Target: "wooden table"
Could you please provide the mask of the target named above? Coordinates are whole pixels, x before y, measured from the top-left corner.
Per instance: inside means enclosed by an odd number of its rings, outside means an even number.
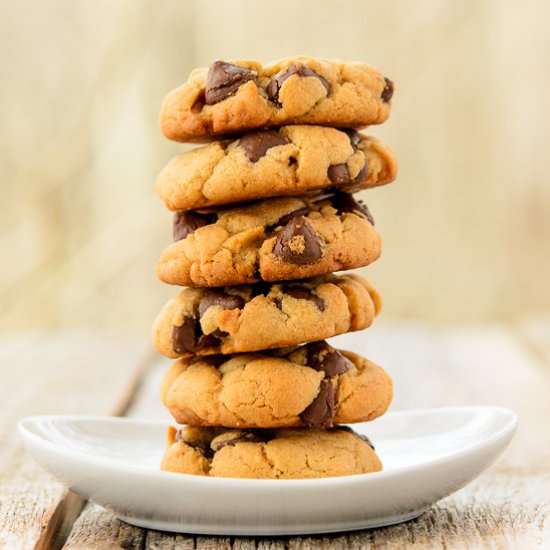
[[[80,332],[71,333],[7,335],[0,338],[0,398],[0,549],[73,549],[262,548],[521,548],[550,547],[549,504],[550,488],[550,319],[538,319],[515,326],[489,325],[444,328],[413,323],[380,323],[363,333],[339,337],[340,346],[368,350],[368,356],[383,365],[394,378],[396,394],[392,409],[471,404],[503,405],[518,412],[521,425],[510,447],[496,464],[466,488],[442,501],[416,520],[388,528],[314,537],[245,538],[175,535],[137,528],[120,522],[108,511],[69,492],[26,455],[15,429],[18,418],[33,414],[61,413],[100,414],[168,418],[158,400],[158,382],[168,362],[154,353],[146,337],[122,337]]]

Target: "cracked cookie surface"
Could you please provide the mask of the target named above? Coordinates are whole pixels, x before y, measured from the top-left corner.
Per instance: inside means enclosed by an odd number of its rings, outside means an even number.
[[[395,179],[397,171],[397,161],[391,149],[379,140],[354,131],[317,126],[296,125],[270,130],[262,130],[249,133],[234,141],[217,141],[190,151],[183,152],[171,160],[161,172],[156,181],[156,191],[170,210],[186,210],[277,196],[293,196],[330,188],[335,188],[349,192],[389,183]]]
[[[185,287],[164,306],[153,325],[153,342],[160,353],[173,358],[200,355],[237,353],[292,346],[327,338],[346,332],[360,330],[369,326],[381,308],[381,296],[367,278],[354,274],[342,275],[329,275],[284,283],[243,285],[211,289]]]
[[[349,428],[340,426],[324,430],[316,429],[232,430],[220,428],[184,427],[178,430],[170,426],[168,432],[168,443],[160,468],[165,471],[215,477],[282,479],[302,479],[362,474],[382,470],[382,465],[370,441]]]
[[[385,413],[392,397],[392,381],[382,368],[352,352],[336,350],[322,340],[293,349],[228,356],[197,356],[177,361],[166,371],[161,384],[161,395],[163,403],[178,423],[196,426],[220,426],[234,428],[250,428],[305,427],[327,428],[340,423],[350,423],[371,420]]]
[[[255,128],[269,128],[289,124],[314,124],[340,127],[359,128],[372,124],[380,124],[389,117],[394,88],[393,83],[376,69],[364,63],[346,63],[336,60],[324,60],[303,56],[281,59],[266,67],[256,61],[235,60],[230,62],[216,61],[208,67],[198,68],[192,71],[186,83],[169,93],[164,101],[160,116],[161,130],[168,139],[179,141],[203,141],[209,137],[238,133]]]
[[[327,197],[277,198],[206,213],[191,211],[177,213],[174,218],[174,242],[164,250],[157,264],[157,276],[167,284],[212,287],[269,281],[300,279],[368,265],[379,257],[381,250],[381,238],[374,226],[374,221],[366,206],[357,202],[350,194],[339,192]]]

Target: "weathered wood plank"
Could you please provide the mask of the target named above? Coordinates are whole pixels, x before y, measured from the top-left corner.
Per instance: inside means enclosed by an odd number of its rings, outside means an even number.
[[[57,508],[67,493],[66,489],[38,466],[25,452],[16,431],[16,423],[20,418],[35,414],[77,413],[84,414],[121,414],[130,400],[137,378],[151,352],[146,339],[130,337],[125,338],[80,332],[63,334],[3,337],[0,341],[0,399],[2,406],[0,417],[0,432],[2,439],[0,450],[0,548],[33,548],[43,536],[50,536],[47,527],[57,509],[60,521],[66,516],[66,511]]]
[[[119,520],[109,511],[93,503],[87,503],[83,512],[74,524],[71,534],[63,548],[75,550],[92,548],[98,550],[109,550],[113,548],[122,548],[126,550],[141,550],[144,546],[147,531],[133,527]]]
[[[293,537],[263,538],[194,537],[133,529],[132,540],[141,540],[138,533],[145,533],[144,548],[159,550],[200,547],[216,549],[235,548],[289,548],[298,549],[321,548],[471,548],[504,547],[537,548],[550,539],[549,512],[546,495],[550,493],[550,484],[548,432],[540,422],[550,414],[550,407],[546,397],[550,388],[544,364],[524,346],[524,340],[510,329],[498,325],[445,329],[416,324],[396,323],[378,325],[363,333],[343,336],[333,340],[340,346],[359,350],[388,369],[395,381],[394,409],[467,404],[491,404],[511,407],[519,413],[521,425],[514,442],[499,462],[469,486],[439,503],[418,519],[401,525],[376,530],[315,537]],[[109,548],[120,540],[119,526],[108,511],[99,512],[89,504],[75,525],[67,546],[75,549],[85,541],[87,549]],[[129,415],[170,420],[158,400],[158,382],[169,361],[159,359],[158,367],[151,371],[133,403]]]

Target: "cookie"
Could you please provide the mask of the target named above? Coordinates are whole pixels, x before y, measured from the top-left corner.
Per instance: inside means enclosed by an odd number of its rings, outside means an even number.
[[[363,474],[382,470],[382,465],[370,441],[347,427],[339,427],[323,430],[282,429],[268,430],[230,430],[219,428],[184,427],[178,430],[170,426],[168,433],[168,444],[161,465],[161,470],[173,472],[207,476],[241,478],[300,479]]]
[[[365,277],[350,274],[340,276],[330,275],[287,283],[244,285],[212,289],[185,287],[172,299],[162,309],[153,326],[153,342],[160,353],[172,358],[199,355],[241,353],[296,345],[327,338],[346,332],[360,330],[369,326],[381,308],[381,300],[377,291]]]
[[[157,178],[156,191],[170,210],[187,210],[278,196],[294,196],[332,188],[350,192],[389,183],[395,179],[397,171],[397,161],[390,148],[377,139],[354,131],[317,126],[296,125],[270,130],[261,130],[249,133],[236,140],[217,141],[190,151],[183,152],[170,161]]]
[[[174,242],[165,249],[157,264],[157,276],[167,284],[211,287],[306,278],[368,265],[379,257],[381,250],[381,238],[374,226],[374,221],[366,206],[355,201],[351,194],[338,192],[328,197],[296,198],[276,198],[227,209],[204,213],[193,211],[177,213],[174,218]]]
[[[341,127],[358,128],[373,124],[380,124],[388,118],[394,87],[392,81],[386,78],[376,69],[364,63],[346,63],[336,60],[324,60],[303,56],[283,59],[267,66],[255,61],[216,61],[207,68],[199,68],[192,71],[186,83],[169,93],[163,104],[160,117],[161,130],[168,139],[179,141],[201,141],[208,137],[239,133],[251,129],[273,127],[289,124],[315,124]]]
[[[371,420],[383,414],[387,409],[392,398],[392,381],[382,368],[354,353],[336,350],[322,340],[296,348],[228,356],[197,356],[179,360],[167,370],[161,384],[161,398],[177,423],[198,426],[221,426],[229,428],[261,428],[300,427],[327,428],[340,423],[350,423]]]

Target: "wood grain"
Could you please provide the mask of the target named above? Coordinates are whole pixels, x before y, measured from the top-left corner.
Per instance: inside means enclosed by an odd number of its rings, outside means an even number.
[[[550,539],[549,505],[547,496],[550,492],[550,436],[544,422],[550,416],[548,364],[544,362],[527,347],[521,334],[503,325],[484,325],[446,329],[413,323],[377,324],[366,332],[335,338],[333,343],[356,350],[369,350],[367,356],[385,366],[394,378],[396,393],[393,409],[468,404],[490,404],[511,407],[520,415],[520,426],[516,436],[503,457],[484,474],[465,488],[437,504],[416,520],[396,526],[373,530],[323,536],[263,538],[227,537],[197,537],[169,534],[126,526],[114,518],[111,513],[91,503],[85,508],[67,542],[67,547],[73,549],[85,547],[94,550],[116,547],[123,539],[128,548],[166,549],[183,548],[239,549],[252,548],[328,549],[365,548],[542,548]],[[140,388],[129,415],[169,420],[158,399],[158,382],[168,362],[159,359],[159,365],[151,371]]]
[[[49,542],[58,536],[51,531],[51,525],[56,524],[62,529],[68,509],[78,512],[78,506],[84,503],[69,495],[69,502],[63,502],[68,493],[65,488],[44,471],[26,454],[16,430],[16,424],[19,419],[33,414],[122,414],[131,398],[138,376],[150,354],[148,342],[143,339],[101,336],[95,333],[74,332],[61,335],[37,334],[33,336],[4,336],[0,341],[0,395],[2,406],[0,417],[0,432],[2,440],[0,447],[0,548],[32,548],[42,540]]]
[[[204,548],[213,549],[309,549],[386,548],[391,549],[414,548],[526,548],[543,548],[550,538],[550,526],[548,520],[550,509],[546,497],[550,490],[550,476],[519,476],[507,474],[487,473],[458,493],[433,507],[418,519],[400,525],[373,530],[322,536],[264,538],[228,537],[197,537],[164,533],[131,527],[118,520],[109,512],[94,504],[89,504],[77,522],[65,547],[74,550],[85,548],[92,550],[106,550],[112,548],[163,550]]]

